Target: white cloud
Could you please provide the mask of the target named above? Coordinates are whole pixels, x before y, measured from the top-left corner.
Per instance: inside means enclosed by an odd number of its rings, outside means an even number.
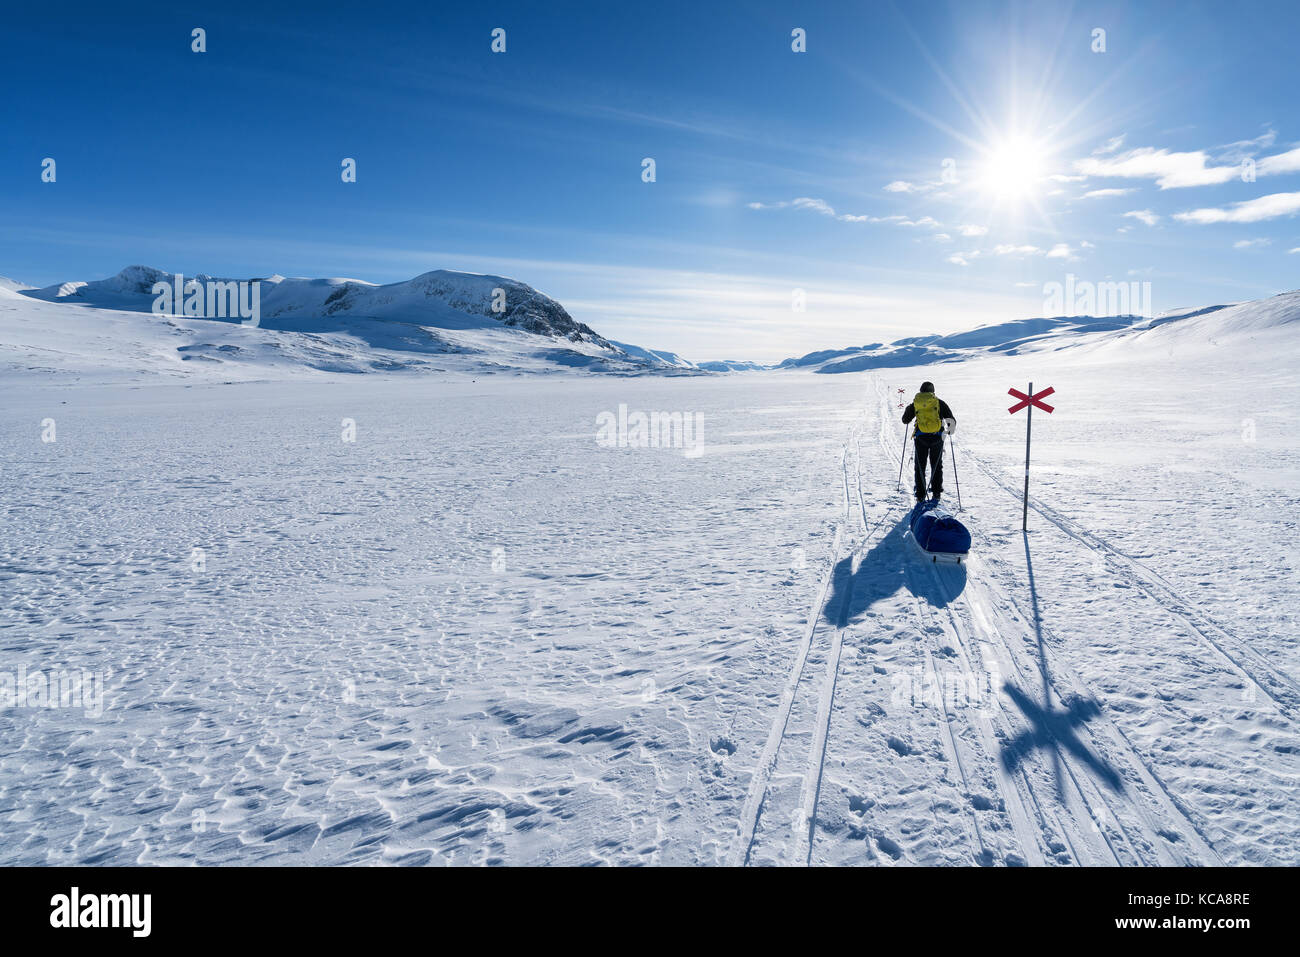
[[[1029,245],[1000,244],[994,247],[993,253],[1000,256],[1007,255],[1027,255],[1038,254],[1042,252],[1037,246]]]
[[[1152,179],[1163,189],[1223,184],[1241,176],[1243,160],[1253,159],[1257,150],[1271,146],[1276,135],[1271,131],[1252,140],[1242,141],[1217,148],[1213,157],[1204,150],[1180,151],[1142,147],[1112,156],[1094,156],[1075,161],[1074,168],[1086,176]],[[1256,176],[1275,175],[1300,171],[1300,147],[1288,151],[1256,159]]]
[[[988,234],[988,227],[980,225],[967,224],[960,227],[961,235],[967,237],[976,237]]]
[[[961,266],[969,266],[969,261],[961,254],[955,254],[947,258],[947,262]]]
[[[1148,226],[1153,226],[1159,221],[1160,216],[1149,209],[1127,211],[1122,216],[1136,219],[1142,222]]]
[[[1013,284],[1017,288],[1035,288],[1039,285],[1037,283],[1029,282],[1017,282]]]
[[[1088,158],[1076,161],[1073,167],[1081,173],[1091,176],[1154,179],[1161,189],[1177,188],[1225,183],[1239,176],[1241,167],[1235,165],[1212,167],[1208,165],[1205,151],[1177,152],[1144,147],[1108,158]]]
[[[803,197],[793,200],[792,205],[796,208],[805,209],[809,209],[832,217],[836,215],[834,209],[822,199]]]
[[[1288,254],[1300,254],[1300,247],[1289,249]]]
[[[938,233],[933,237],[936,242],[951,242],[952,238],[949,234],[945,233]]]
[[[1126,195],[1135,191],[1133,188],[1105,188],[1088,191],[1084,194],[1082,198],[1099,198]]]
[[[1273,175],[1289,173],[1300,171],[1300,146],[1287,152],[1260,159],[1257,163],[1256,175]]]
[[[1058,243],[1053,246],[1051,250],[1046,253],[1046,258],[1053,258],[1064,259],[1068,261],[1074,261],[1079,258],[1067,243]]]
[[[1256,238],[1247,240],[1238,240],[1233,244],[1235,249],[1245,249],[1266,246],[1270,244],[1271,240],[1267,238]]]
[[[1276,131],[1271,129],[1253,139],[1239,141],[1221,146],[1216,148],[1217,159],[1226,162],[1238,163],[1246,157],[1253,156],[1261,149],[1271,147],[1276,140]]]
[[[1048,178],[1053,181],[1065,183],[1074,182],[1079,182],[1084,180],[1088,177],[1082,175],[1051,174]]]
[[[896,180],[891,182],[884,187],[884,191],[899,193],[908,193],[915,192],[918,187],[914,184],[906,181]]]
[[[1093,151],[1093,155],[1101,155],[1115,153],[1123,144],[1126,136],[1122,134],[1112,138],[1100,147]]]
[[[882,217],[860,214],[840,213],[822,198],[800,197],[788,202],[765,203],[753,202],[747,204],[748,208],[757,210],[790,208],[812,211],[835,219],[842,222],[859,223],[890,223],[902,226],[915,226],[931,228],[941,228],[942,224],[927,215],[915,220],[903,215],[893,215]]]
[[[1204,208],[1176,214],[1174,218],[1184,222],[1203,224],[1226,222],[1241,223],[1251,223],[1300,213],[1300,192],[1272,194],[1223,207]]]

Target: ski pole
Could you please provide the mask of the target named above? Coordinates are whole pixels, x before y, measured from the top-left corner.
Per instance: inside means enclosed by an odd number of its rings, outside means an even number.
[[[907,424],[905,424],[904,435],[904,441],[900,456],[900,469],[898,483],[896,487],[896,491],[901,491],[901,479],[906,458],[908,437],[908,431]]]
[[[961,503],[960,486],[955,455],[955,446],[951,442],[951,436],[949,436],[950,448],[953,464],[953,469],[954,481],[956,486],[958,503],[958,510],[962,509]]]

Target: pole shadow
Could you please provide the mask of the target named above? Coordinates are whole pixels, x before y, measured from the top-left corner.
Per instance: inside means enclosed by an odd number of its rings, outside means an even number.
[[[1092,753],[1076,735],[1076,729],[1101,713],[1101,706],[1096,700],[1079,697],[1061,700],[1061,709],[1052,704],[1052,687],[1042,627],[1042,621],[1027,531],[1023,533],[1027,574],[1043,692],[1042,705],[1008,681],[1003,688],[1029,721],[1031,727],[1003,746],[1001,756],[1004,767],[1009,771],[1015,771],[1024,759],[1040,748],[1048,752],[1052,761],[1058,799],[1064,797],[1064,782],[1059,750],[1063,748],[1082,762],[1113,791],[1123,793],[1123,780],[1114,768]]]

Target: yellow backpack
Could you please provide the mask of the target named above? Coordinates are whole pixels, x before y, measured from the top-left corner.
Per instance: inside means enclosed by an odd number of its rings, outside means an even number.
[[[918,392],[914,398],[913,405],[916,415],[917,430],[924,433],[939,433],[942,429],[939,400],[936,395],[930,392]]]

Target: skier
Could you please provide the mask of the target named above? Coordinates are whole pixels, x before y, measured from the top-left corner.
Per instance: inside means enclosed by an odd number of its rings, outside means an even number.
[[[943,466],[942,456],[945,428],[948,435],[955,433],[956,420],[949,406],[934,394],[934,385],[927,380],[921,384],[920,390],[904,411],[902,419],[904,425],[916,420],[914,435],[915,447],[915,494],[918,502],[926,501],[926,462],[928,457],[930,472],[929,488],[936,502],[942,494]]]

